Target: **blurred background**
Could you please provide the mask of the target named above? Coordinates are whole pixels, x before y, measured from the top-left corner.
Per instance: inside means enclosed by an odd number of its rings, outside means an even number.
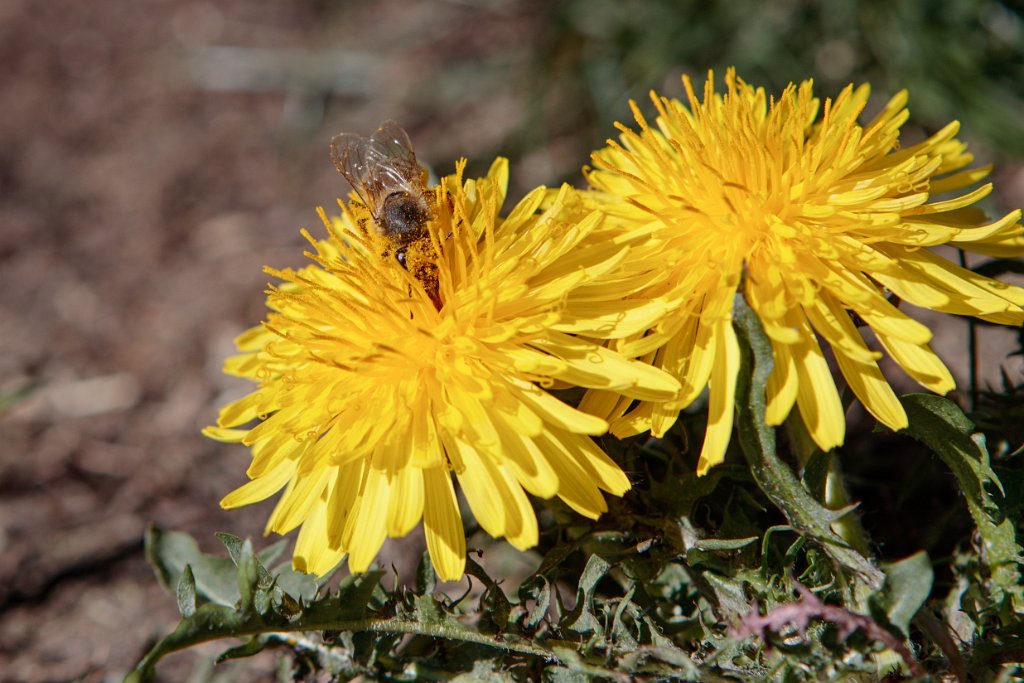
[[[263,318],[264,265],[288,266],[302,263],[301,226],[319,230],[315,206],[330,207],[349,190],[328,161],[327,141],[340,131],[367,133],[390,117],[408,129],[420,158],[443,175],[464,155],[480,174],[498,154],[512,158],[512,199],[539,183],[578,182],[588,153],[614,133],[612,121],[629,119],[627,100],[638,97],[645,112],[648,89],[679,96],[681,73],[702,81],[707,70],[735,65],[747,80],[776,92],[791,81],[812,77],[823,97],[851,82],[872,82],[877,106],[898,89],[909,88],[913,138],[958,119],[979,160],[997,164],[992,213],[1024,205],[1024,25],[1020,3],[979,0],[832,2],[777,0],[621,2],[613,0],[468,0],[358,3],[321,0],[139,0],[135,2],[3,0],[0,4],[0,467],[0,681],[105,681],[119,678],[176,619],[175,600],[161,589],[141,554],[146,525],[190,531],[208,551],[217,550],[216,529],[257,537],[272,503],[225,514],[218,499],[243,481],[248,452],[204,440],[198,429],[216,420],[217,407],[248,389],[219,373],[234,336]],[[965,324],[928,320],[940,328],[935,347],[965,379]],[[204,649],[172,657],[159,669],[165,680],[204,680]],[[995,382],[1014,331],[984,337],[986,377]],[[236,670],[238,680],[271,679],[274,655],[263,654]]]

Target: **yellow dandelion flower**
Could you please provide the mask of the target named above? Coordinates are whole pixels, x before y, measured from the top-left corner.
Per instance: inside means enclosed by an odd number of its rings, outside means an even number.
[[[251,394],[223,408],[210,437],[251,447],[250,481],[221,501],[226,509],[260,501],[284,489],[266,530],[283,534],[301,525],[293,560],[295,568],[322,575],[347,555],[351,571],[365,572],[387,538],[406,535],[423,520],[426,543],[438,574],[447,581],[460,578],[465,566],[465,538],[452,473],[481,528],[523,550],[538,542],[538,524],[526,492],[542,498],[557,496],[580,514],[596,519],[607,507],[601,491],[621,496],[631,486],[625,474],[590,438],[606,432],[607,422],[565,404],[544,390],[555,382],[619,392],[639,400],[664,401],[678,393],[678,382],[662,371],[556,329],[570,291],[617,267],[624,250],[586,240],[602,219],[597,213],[582,218],[568,209],[573,195],[567,186],[550,206],[541,208],[545,187],[528,194],[504,219],[499,214],[507,186],[508,164],[499,158],[485,178],[462,182],[462,166],[433,190],[429,238],[406,254],[404,268],[376,235],[369,210],[354,197],[334,223],[321,213],[331,235],[325,240],[310,239],[312,264],[297,270],[267,271],[285,283],[269,289],[267,322],[238,337],[239,354],[227,361],[226,372],[255,380],[260,386]]]
[[[619,124],[621,144],[613,141],[593,155],[588,199],[629,230],[653,230],[646,258],[656,259],[672,276],[660,285],[660,294],[686,301],[644,334],[613,345],[631,357],[648,354],[651,361],[680,379],[684,389],[676,401],[633,404],[598,393],[580,405],[612,419],[612,432],[621,436],[651,428],[656,436],[665,432],[683,408],[709,386],[709,426],[697,471],[703,473],[722,460],[731,432],[739,351],[731,323],[733,295],[740,290],[758,315],[774,348],[775,368],[767,387],[767,422],[780,425],[795,405],[818,446],[827,451],[844,442],[845,421],[841,402],[820,342],[827,342],[847,383],[872,416],[895,431],[908,425],[903,408],[876,364],[882,353],[868,346],[850,314],[870,327],[879,344],[913,379],[934,392],[946,393],[955,387],[950,372],[930,348],[931,330],[899,309],[898,302],[1015,326],[1024,321],[1024,291],[961,268],[926,248],[944,244],[991,256],[1013,256],[1024,252],[1019,210],[991,222],[974,205],[992,191],[989,183],[972,189],[991,169],[973,167],[955,122],[917,144],[900,147],[900,127],[908,119],[906,92],[897,93],[871,122],[857,123],[868,101],[869,87],[849,87],[822,105],[813,94],[811,81],[790,86],[775,100],[728,71],[725,94],[717,93],[710,75],[701,101],[684,77],[689,104],[650,94],[659,115],[652,127],[632,104],[638,132]]]

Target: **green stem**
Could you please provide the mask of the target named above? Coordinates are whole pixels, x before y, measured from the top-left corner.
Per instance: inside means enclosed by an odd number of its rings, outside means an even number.
[[[256,614],[245,620],[239,613],[234,613],[239,619],[227,620],[222,612],[216,620],[203,618],[198,611],[195,616],[182,622],[176,631],[162,640],[148,652],[135,669],[125,679],[125,683],[141,683],[154,679],[156,663],[165,655],[203,643],[229,637],[257,636],[273,633],[291,633],[307,631],[371,632],[381,634],[412,634],[474,643],[502,650],[541,657],[550,660],[560,661],[553,651],[538,646],[524,639],[509,634],[497,635],[484,634],[464,627],[457,623],[427,624],[413,620],[374,618],[340,620],[324,619],[300,620],[294,624],[268,623]]]
[[[772,349],[758,319],[741,295],[737,295],[734,307],[734,324],[741,347],[743,359],[741,371],[737,379],[736,400],[739,441],[753,478],[768,497],[784,514],[792,527],[816,543],[834,562],[859,574],[872,586],[881,587],[885,575],[830,528],[836,515],[821,506],[802,485],[793,472],[777,455],[775,430],[765,424],[765,387],[773,366]]]
[[[853,501],[848,492],[838,454],[834,452],[822,453],[810,436],[799,414],[794,411],[785,422],[786,431],[790,438],[790,443],[800,465],[805,470],[813,460],[824,461],[824,471],[820,476],[820,489],[812,485],[811,490],[818,492],[821,502],[827,509],[836,511],[848,508]],[[863,556],[870,556],[870,546],[867,539],[867,535],[856,513],[851,510],[834,521],[830,526],[835,533],[844,539]]]

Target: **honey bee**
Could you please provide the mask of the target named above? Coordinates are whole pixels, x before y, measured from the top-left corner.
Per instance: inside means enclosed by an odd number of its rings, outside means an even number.
[[[387,120],[368,138],[360,135],[345,133],[335,136],[330,143],[331,159],[338,171],[351,185],[370,212],[379,233],[395,243],[395,255],[404,267],[406,249],[412,242],[428,237],[427,224],[432,214],[431,202],[426,188],[427,172],[417,161],[408,135],[395,121]]]

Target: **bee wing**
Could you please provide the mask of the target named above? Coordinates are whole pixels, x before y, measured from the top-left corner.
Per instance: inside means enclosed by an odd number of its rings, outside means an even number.
[[[421,191],[424,180],[424,171],[417,161],[408,135],[404,129],[393,120],[387,120],[371,135],[368,154],[380,159],[373,169],[373,174],[378,182],[384,186],[392,188],[400,188],[411,194]]]
[[[390,192],[399,189],[414,194],[422,181],[423,171],[417,162],[408,135],[396,122],[388,120],[370,138],[346,133],[335,136],[330,143],[332,161],[339,172],[352,186],[376,219],[383,201]]]
[[[340,174],[348,181],[367,207],[374,211],[376,203],[372,189],[369,185],[374,165],[379,162],[375,161],[379,155],[369,153],[373,144],[370,139],[360,135],[348,133],[343,133],[333,137],[330,143],[330,153],[332,162]]]
[[[389,158],[393,160],[404,162],[418,167],[409,136],[403,128],[393,120],[387,120],[371,135],[370,142]]]

